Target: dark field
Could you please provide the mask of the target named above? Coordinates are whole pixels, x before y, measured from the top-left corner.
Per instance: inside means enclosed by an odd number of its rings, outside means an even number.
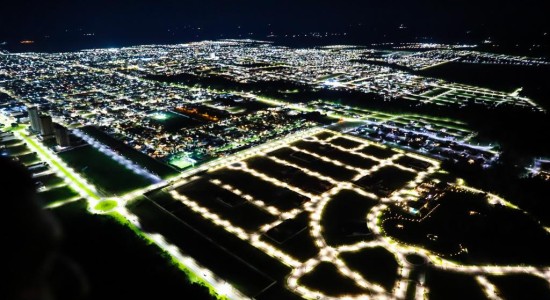
[[[2,152],[6,153],[9,156],[20,156],[23,154],[25,154],[30,151],[26,144],[16,144],[14,145],[8,146],[7,145],[5,149],[2,149]]]
[[[322,216],[321,223],[323,230],[323,235],[329,245],[337,245],[350,244],[361,241],[371,239],[371,234],[366,223],[366,217],[370,209],[378,203],[374,200],[362,196],[353,191],[347,190],[343,190],[332,198],[325,208]]]
[[[347,169],[341,166],[338,166],[330,162],[324,161],[318,158],[303,152],[293,150],[289,148],[282,148],[267,154],[289,162],[331,178],[342,181],[348,181],[355,177],[358,173],[352,170]]]
[[[429,290],[429,299],[438,300],[461,300],[465,299],[472,300],[485,300],[487,299],[484,294],[481,287],[472,275],[442,271],[429,268],[426,273],[426,283]]]
[[[386,290],[391,291],[397,279],[398,264],[393,254],[381,247],[377,247],[375,248],[367,248],[355,253],[349,252],[341,254],[341,257],[349,268],[358,272],[367,280],[378,284],[384,287]]]
[[[463,192],[447,192],[442,198],[438,200],[439,206],[431,215],[422,222],[410,222],[402,220],[388,220],[382,224],[387,233],[404,242],[419,245],[425,248],[444,254],[457,253],[460,249],[460,245],[468,249],[468,253],[464,253],[451,258],[466,264],[486,264],[509,265],[523,264],[538,265],[548,265],[550,261],[550,235],[530,217],[520,211],[507,208],[499,205],[491,206],[485,200],[483,195]],[[427,234],[433,234],[438,237],[435,241],[428,239]],[[396,224],[402,224],[404,228],[398,229]]]
[[[273,206],[282,211],[288,211],[302,206],[305,202],[309,201],[309,199],[288,189],[280,187],[240,170],[236,170],[222,169],[209,174],[214,178],[221,180],[225,184],[229,184],[247,194],[249,194],[258,199],[263,201],[269,205]]]
[[[212,99],[211,104],[214,106],[222,106],[226,107],[230,111],[235,112],[238,114],[247,114],[266,109],[272,107],[259,101],[251,100],[245,100],[241,98],[233,96],[234,97],[224,98],[220,97]]]
[[[299,169],[290,166],[286,166],[275,162],[269,158],[261,157],[255,157],[246,161],[246,164],[251,168],[272,178],[274,178],[287,183],[309,193],[316,194],[321,194],[333,187],[330,183],[307,174]]]
[[[179,299],[183,298],[198,299],[214,299],[209,293],[208,289],[188,281],[186,274],[170,263],[168,258],[164,257],[158,248],[137,237],[129,228],[124,227],[111,218],[104,216],[94,216],[87,214],[85,203],[81,201],[52,210],[55,216],[60,221],[64,231],[64,238],[61,252],[76,263],[83,273],[89,286],[90,290],[87,300],[120,299]],[[66,299],[77,299],[70,293],[77,289],[77,279],[69,274],[61,274],[58,280],[63,280],[56,289]]]
[[[232,234],[227,232],[190,210],[181,203],[172,199],[169,195],[162,193],[156,193],[151,196],[155,202],[143,200],[132,205],[131,210],[138,215],[146,230],[162,233],[169,241],[179,247],[183,252],[197,260],[201,264],[229,282],[250,297],[257,296],[258,299],[268,299],[266,295],[284,295],[283,299],[294,299],[294,295],[286,290],[281,284],[283,279],[290,272],[287,267]],[[277,283],[269,287],[275,280]]]
[[[321,140],[325,140],[334,136],[335,135],[329,132],[322,132],[317,134],[316,133],[315,137]]]
[[[39,193],[38,196],[41,201],[41,204],[46,205],[52,204],[52,203],[69,199],[75,197],[79,195],[78,193],[67,186],[62,186],[60,187],[59,187],[42,192]]]
[[[14,138],[13,136],[8,139],[4,140],[3,141],[0,137],[0,145],[2,145],[8,147],[15,146],[13,145],[24,144],[22,143],[24,142],[17,138]],[[7,134],[2,131],[1,133]]]
[[[105,194],[109,195],[118,194],[118,195],[148,186],[153,183],[148,179],[136,174],[114,160],[110,157],[97,150],[91,146],[85,146],[58,154],[68,165],[94,185]]]
[[[371,145],[368,146],[363,148],[359,150],[358,151],[364,154],[373,156],[380,159],[386,159],[391,157],[396,154],[398,153],[388,148],[383,148]]]
[[[335,266],[326,262],[321,262],[314,270],[300,278],[298,282],[311,289],[320,291],[329,296],[349,295],[365,293],[367,291],[356,285],[354,281],[340,274]]]
[[[292,144],[292,145],[310,152],[333,159],[350,166],[365,169],[369,169],[378,163],[370,159],[359,156],[336,148],[330,145],[324,145],[319,143],[306,141],[299,141]]]
[[[420,160],[407,156],[403,156],[393,162],[396,163],[408,168],[411,168],[417,171],[426,171],[430,166],[431,168],[432,164],[425,161]]]
[[[274,247],[278,248],[289,255],[298,259],[304,261],[317,255],[318,253],[318,249],[315,245],[312,237],[310,236],[308,222],[310,216],[306,213],[302,213],[293,219],[287,220],[275,227],[271,229],[262,236],[262,240],[273,245]]]
[[[42,183],[45,187],[54,186],[63,183],[64,181],[63,179],[54,174],[47,174],[49,175],[45,175],[38,177],[35,178],[35,181],[38,182]]]
[[[501,296],[508,300],[515,300],[532,299],[537,300],[550,299],[550,286],[548,282],[541,278],[523,274],[514,274],[516,275],[498,276],[488,276],[487,279],[496,286],[499,291]]]
[[[275,217],[268,213],[260,209],[256,206],[248,202],[243,198],[208,181],[208,179],[203,178],[187,184],[177,189],[179,193],[185,196],[214,213],[229,221],[234,225],[249,231],[254,231],[263,225],[274,221]]]
[[[31,165],[34,163],[35,163],[39,162],[39,158],[37,154],[33,152],[33,153],[24,154],[24,155],[17,156],[17,158],[19,161],[21,163],[27,166]]]
[[[362,144],[352,140],[346,138],[340,137],[337,138],[332,140],[331,139],[330,143],[335,145],[343,147],[349,149],[353,149],[358,147],[362,145]]]
[[[383,197],[387,196],[397,190],[404,188],[407,183],[415,178],[417,174],[407,171],[405,171],[393,166],[386,166],[371,174],[363,177],[356,181],[355,183],[368,191]]]

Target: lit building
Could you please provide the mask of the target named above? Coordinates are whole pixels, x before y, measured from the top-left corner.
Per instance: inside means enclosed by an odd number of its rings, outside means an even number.
[[[29,117],[31,125],[31,128],[33,132],[38,133],[40,132],[40,119],[39,112],[37,107],[29,107],[28,110]]]
[[[55,123],[54,128],[55,136],[57,144],[61,147],[67,147],[71,146],[69,132],[69,130],[61,125]]]
[[[40,123],[40,134],[41,134],[43,138],[45,138],[53,136],[54,132],[53,124],[51,115],[50,116],[43,115],[39,117]]]

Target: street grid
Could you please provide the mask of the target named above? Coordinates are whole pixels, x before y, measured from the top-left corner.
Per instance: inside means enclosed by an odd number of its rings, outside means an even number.
[[[15,138],[24,142],[31,151],[23,149],[25,153],[38,153],[31,163],[39,159],[48,163],[51,169],[48,174],[56,174],[66,183],[60,183],[78,192],[81,196],[52,204],[50,209],[83,198],[88,201],[90,212],[103,214],[117,213],[140,229],[139,219],[125,208],[128,202],[145,192],[161,188],[171,191],[172,196],[205,218],[292,268],[291,272],[286,279],[288,289],[306,298],[336,298],[317,290],[313,290],[301,283],[301,278],[313,272],[319,265],[332,264],[343,278],[348,279],[362,290],[361,294],[337,296],[346,299],[403,299],[413,283],[417,300],[430,292],[428,287],[409,278],[412,267],[406,257],[412,254],[419,255],[439,269],[473,275],[488,299],[500,299],[497,288],[488,280],[488,276],[502,276],[510,274],[529,274],[550,282],[550,268],[529,266],[461,265],[446,259],[440,254],[414,246],[401,243],[384,234],[381,224],[384,211],[393,203],[405,207],[408,202],[417,200],[420,196],[415,188],[439,171],[440,165],[438,161],[398,149],[389,148],[363,139],[320,128],[312,128],[191,169],[170,180],[131,192],[118,198],[106,199],[100,197],[95,188],[58,158],[35,138],[26,134],[23,127],[14,131]],[[345,192],[355,193],[365,200],[373,203],[366,217],[369,237],[362,240],[347,243],[328,241],[323,221],[328,212],[326,208]],[[254,207],[272,220],[263,224],[261,220],[255,226],[244,228],[236,226],[221,213],[217,214],[202,206],[202,200],[190,199],[184,195],[186,186],[202,179],[204,171],[208,171],[207,183],[231,194],[236,199],[235,208],[244,203]],[[393,255],[398,265],[397,281],[391,289],[366,279],[342,260],[341,255],[383,247]],[[313,243],[314,250],[308,254],[297,257],[289,250],[283,249],[284,242],[277,244],[269,240],[269,231],[303,216],[307,216],[307,229],[298,232],[302,238],[305,231]],[[254,193],[242,192],[244,186],[227,184],[219,174],[227,170],[244,174],[294,196],[295,201],[289,204],[267,201]],[[170,244],[159,234],[143,233],[179,261],[195,271],[204,280],[231,298],[242,298],[246,297],[223,280],[197,264],[192,258],[184,256],[176,247]],[[360,181],[375,175],[390,167],[407,174],[414,174],[413,179],[396,188],[394,192],[368,191],[359,185]],[[299,180],[292,184],[285,182],[287,176],[279,170],[262,169],[262,165],[249,163],[257,159],[274,164],[288,172],[300,173],[300,179],[307,176],[318,181]],[[486,194],[491,205],[499,204],[512,209],[520,209],[494,194]],[[457,182],[455,188],[474,193],[485,193]],[[336,167],[316,170],[311,166],[321,162]],[[105,200],[114,204],[108,212],[98,208]],[[21,142],[8,141],[8,145],[19,147]]]
[[[14,123],[11,117],[24,114],[29,104],[45,107],[56,122],[78,129],[72,132],[138,176],[151,179],[152,185],[109,198],[80,170],[75,169],[23,125],[12,126],[13,139],[2,143],[0,147],[29,168],[42,186],[38,187],[39,196],[49,200],[45,205],[49,210],[84,198],[91,214],[110,214],[133,228],[136,233],[157,245],[201,282],[215,289],[219,295],[235,299],[248,298],[242,292],[186,255],[162,235],[143,231],[139,218],[129,210],[129,204],[148,192],[162,190],[209,222],[216,225],[291,268],[284,284],[291,292],[310,299],[406,299],[413,293],[416,300],[431,295],[409,258],[413,255],[429,262],[436,269],[472,276],[488,299],[502,299],[491,277],[525,273],[550,282],[550,267],[523,265],[461,265],[451,258],[468,250],[461,247],[454,253],[438,253],[399,241],[387,235],[383,227],[390,206],[407,210],[422,197],[419,186],[434,180],[441,171],[439,161],[422,156],[426,153],[441,160],[457,154],[469,161],[479,160],[484,167],[495,161],[500,153],[491,145],[479,145],[473,132],[463,122],[437,117],[392,114],[332,103],[322,100],[305,103],[290,103],[238,91],[223,92],[212,89],[157,82],[145,79],[145,75],[161,76],[189,72],[195,75],[229,76],[238,83],[275,82],[282,79],[324,90],[374,92],[386,98],[398,98],[450,107],[477,104],[489,107],[505,106],[542,111],[540,106],[516,92],[507,93],[432,79],[365,63],[377,51],[356,47],[324,47],[308,49],[290,49],[263,42],[226,40],[167,46],[159,45],[53,54],[0,54],[0,95],[6,99],[0,118],[5,128]],[[417,70],[456,60],[540,65],[548,62],[526,58],[485,54],[479,52],[442,50],[408,54],[401,51],[382,60]],[[171,177],[157,174],[133,159],[120,154],[84,131],[82,125],[95,125],[145,155],[162,159],[177,158],[193,166]],[[378,248],[385,249],[397,263],[396,279],[392,286],[368,279],[343,257]],[[184,128],[171,138],[158,119],[183,108],[192,110],[200,106],[200,114],[214,109],[231,117],[199,128]],[[327,266],[360,291],[349,295],[332,293],[306,284],[311,275]],[[304,117],[310,112],[320,112],[333,119],[362,123],[350,135],[321,128]],[[359,235],[349,237],[339,232],[338,210],[349,211],[349,216],[362,219],[361,226],[351,228]],[[521,210],[498,196],[469,187],[459,181],[448,185],[458,190],[487,195],[487,203]],[[387,145],[363,139],[380,128],[391,133],[375,140]],[[436,205],[427,215],[407,218],[410,222],[422,222],[438,209]],[[247,105],[228,107],[223,104],[234,98]],[[195,158],[209,157],[195,166],[193,160],[185,160],[194,151]],[[419,151],[410,141],[423,143]],[[211,144],[196,143],[210,138]],[[260,105],[248,111],[250,103]],[[220,135],[224,143],[218,146]],[[356,204],[351,209],[347,202]]]
[[[287,288],[308,299],[329,299],[335,297],[318,290],[313,290],[302,284],[301,279],[323,263],[333,264],[341,275],[362,289],[363,293],[352,295],[340,295],[335,298],[354,299],[403,299],[411,282],[408,277],[413,267],[405,258],[410,254],[420,255],[431,262],[437,268],[474,275],[487,297],[498,300],[495,287],[486,279],[487,275],[501,275],[515,273],[526,273],[550,280],[549,269],[524,266],[463,266],[446,259],[440,254],[417,247],[398,243],[384,234],[381,225],[381,216],[390,204],[404,205],[408,201],[415,201],[420,196],[415,189],[418,185],[430,179],[441,167],[438,161],[400,150],[394,149],[395,154],[385,158],[365,154],[362,150],[369,147],[386,148],[378,144],[351,136],[325,130],[320,130],[307,136],[285,142],[277,146],[250,153],[239,161],[230,161],[210,169],[207,174],[188,178],[171,188],[172,196],[208,220],[292,268],[291,272],[286,279]],[[366,216],[367,223],[371,236],[366,240],[340,245],[327,243],[323,221],[328,204],[341,193],[351,191],[375,203]],[[390,290],[367,280],[343,261],[340,255],[378,247],[383,247],[393,254],[399,266],[398,279]],[[305,214],[309,216],[307,230],[315,245],[318,254],[311,257],[298,257],[281,249],[281,245],[268,240],[269,232],[289,220],[294,220]],[[272,202],[245,191],[248,185],[255,185],[255,181],[242,182],[239,187],[228,183],[216,175],[228,171],[237,171],[254,177],[259,182],[267,182],[283,190],[290,191],[307,199],[297,207],[287,207],[283,210]],[[370,192],[355,184],[362,178],[375,175],[388,166],[414,175],[412,179],[388,193],[377,191]],[[297,163],[283,158],[276,154],[285,149],[308,155],[356,173],[350,180],[336,180],[334,175],[320,173]],[[231,193],[233,206],[226,204],[227,209],[220,209],[214,204],[205,202],[195,193],[189,192],[190,186],[199,181],[205,181]],[[325,146],[347,153],[359,158],[377,162],[369,168],[348,164],[327,155],[311,152],[298,145],[305,143],[315,143],[317,148]],[[229,211],[239,209],[244,203],[252,205],[268,217],[254,219],[252,226],[236,225]],[[427,163],[423,167],[415,169],[398,164],[398,159],[408,158]],[[423,284],[415,283],[417,300],[430,292]],[[489,201],[510,206],[506,201],[490,194]],[[254,162],[259,159],[272,162],[266,170]],[[325,183],[310,185],[307,175]],[[332,141],[348,141],[348,148],[333,144]],[[292,172],[298,173],[299,180],[292,184]],[[276,165],[285,171],[277,174],[273,169]],[[215,190],[209,189],[207,193],[218,195]],[[246,215],[244,224],[251,217]],[[225,202],[220,196],[217,201]],[[472,188],[462,187],[471,192]]]

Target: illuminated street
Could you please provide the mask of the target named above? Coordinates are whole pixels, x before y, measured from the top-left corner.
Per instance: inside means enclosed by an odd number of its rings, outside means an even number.
[[[544,55],[544,42],[502,44],[491,34],[461,29],[469,38],[436,39],[399,20],[398,13],[391,7],[392,31],[346,19],[339,30],[287,32],[265,23],[261,33],[238,23],[238,35],[211,33],[202,23],[160,29],[158,41],[128,43],[108,41],[108,45],[54,51],[43,46],[58,40],[45,31],[38,36],[21,36],[17,42],[0,40],[0,159],[20,167],[33,185],[21,193],[31,194],[41,211],[60,216],[73,240],[86,239],[87,234],[73,233],[70,225],[83,216],[96,218],[98,228],[121,229],[114,241],[134,238],[132,249],[116,246],[137,269],[121,268],[120,287],[128,273],[148,283],[128,283],[122,293],[161,290],[187,290],[173,296],[212,299],[391,299],[402,300],[447,299],[544,299],[550,292],[550,221],[547,200],[550,164],[544,128],[548,128],[546,93],[550,59]],[[70,40],[102,38],[108,34],[80,28],[64,30]],[[108,291],[101,280],[109,267],[90,262],[105,269],[90,276],[97,290]],[[381,38],[358,44],[351,36],[362,36],[368,26]],[[185,278],[175,283],[152,282],[157,278]],[[313,24],[306,14],[321,4],[303,9],[304,21]],[[171,37],[182,33],[186,38],[162,40],[160,32]],[[154,271],[139,271],[141,264],[152,263]],[[92,239],[98,246],[113,247],[106,240]],[[547,39],[547,32],[538,30],[537,39]],[[136,18],[129,22],[136,26],[145,20]],[[144,260],[130,255],[142,251]],[[331,17],[315,17],[330,23]]]
[[[288,189],[312,199],[303,208],[286,212],[282,212],[273,207],[268,206],[262,201],[218,180],[214,180],[215,184],[236,194],[274,215],[283,217],[273,223],[264,225],[258,232],[249,232],[232,224],[221,216],[211,212],[207,208],[201,207],[200,202],[191,200],[175,191],[171,192],[173,196],[207,219],[279,260],[294,269],[287,279],[287,287],[307,298],[328,298],[320,291],[311,290],[299,283],[300,278],[313,270],[322,261],[335,264],[342,275],[352,280],[359,286],[365,289],[365,294],[353,296],[344,295],[340,298],[346,299],[389,298],[404,299],[404,292],[408,283],[409,264],[405,256],[412,253],[423,256],[436,267],[444,270],[476,275],[481,287],[490,299],[499,299],[494,286],[487,282],[483,275],[501,275],[520,273],[528,274],[540,277],[550,282],[550,278],[547,273],[548,268],[539,268],[523,266],[469,266],[457,264],[435,253],[416,247],[402,244],[385,235],[381,227],[381,216],[388,204],[414,199],[415,187],[438,171],[439,163],[416,155],[408,154],[416,158],[428,161],[432,166],[424,172],[418,172],[415,179],[403,189],[392,193],[391,197],[382,198],[358,188],[350,182],[337,181],[300,167],[307,174],[331,182],[335,187],[320,195],[313,195],[299,188],[278,180],[246,167],[246,160],[258,155],[268,157],[282,165],[297,166],[268,155],[277,148],[269,148],[239,157],[244,161],[237,166],[233,160],[218,164],[209,171],[212,172],[224,168],[244,171],[262,180],[270,182],[279,187]],[[336,247],[328,246],[324,239],[321,223],[325,208],[332,198],[342,190],[351,190],[381,203],[372,208],[367,217],[369,229],[376,235],[374,240]],[[319,250],[319,256],[303,262],[260,240],[260,236],[281,223],[281,219],[291,219],[305,211],[310,215],[310,234]],[[358,273],[350,270],[343,261],[338,258],[341,253],[360,251],[364,248],[383,247],[392,253],[400,266],[400,279],[391,290],[386,290],[382,287],[366,280]],[[360,170],[359,177],[375,172],[382,166],[395,166],[406,171],[415,171],[392,162],[405,154],[403,153],[384,161],[369,170]],[[498,196],[489,194],[491,204],[501,203],[514,209],[518,209]],[[422,298],[428,291],[420,284],[417,288],[418,297]],[[457,186],[457,188],[479,193],[483,192],[464,186]],[[345,136],[366,146],[371,144],[359,139]],[[325,157],[320,158],[335,164],[343,164]],[[187,184],[187,180],[174,185],[178,187]],[[331,139],[343,136],[331,131],[334,135]],[[292,139],[286,144],[278,145],[284,147],[292,143]]]

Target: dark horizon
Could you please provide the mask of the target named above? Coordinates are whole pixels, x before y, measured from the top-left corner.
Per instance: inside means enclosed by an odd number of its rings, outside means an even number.
[[[273,35],[272,39],[286,43],[322,44],[339,42],[351,44],[366,44],[376,42],[406,42],[479,43],[488,39],[496,43],[528,49],[540,44],[533,51],[538,53],[537,48],[547,48],[550,43],[550,26],[541,0],[528,0],[519,5],[512,1],[501,1],[491,0],[481,3],[471,0],[442,3],[430,0],[414,1],[395,0],[390,3],[379,1],[318,1],[306,0],[295,3],[291,1],[254,1],[244,0],[233,2],[214,0],[181,2],[172,0],[151,1],[139,0],[135,1],[125,0],[114,3],[104,0],[96,1],[92,4],[82,1],[63,1],[50,2],[31,0],[4,4],[5,13],[0,20],[0,43],[5,42],[4,48],[13,51],[25,51],[30,48],[45,51],[74,50],[93,47],[115,47],[141,44],[162,43],[181,43],[199,40],[230,38],[248,38],[264,40]],[[328,41],[318,38],[292,38],[293,35],[302,35],[312,33],[329,33]],[[33,40],[37,44],[32,46],[17,45],[23,40]]]

